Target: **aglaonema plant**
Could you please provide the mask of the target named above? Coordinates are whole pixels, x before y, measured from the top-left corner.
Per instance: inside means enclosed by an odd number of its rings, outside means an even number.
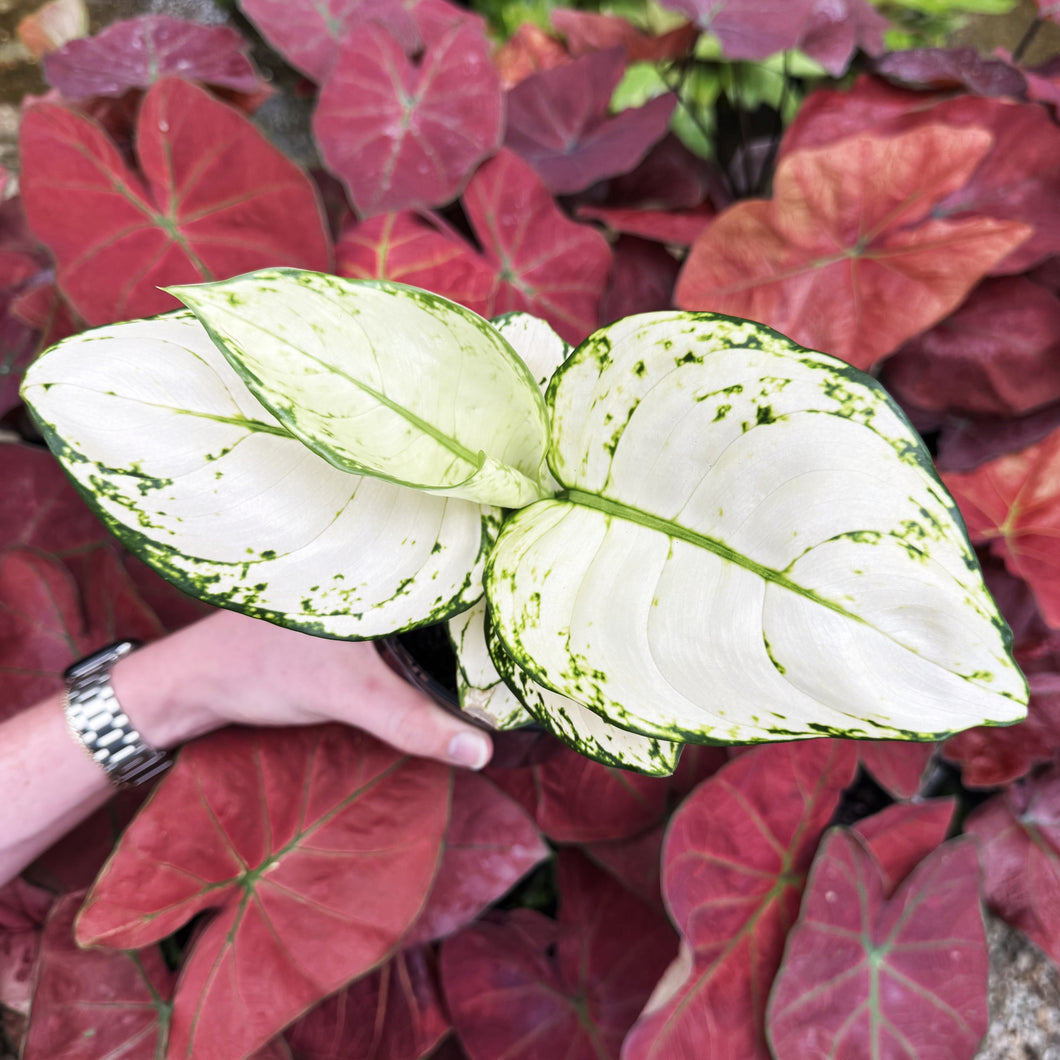
[[[173,314],[98,328],[60,342],[29,368],[22,391],[51,447],[105,523],[140,557],[195,597],[317,635],[363,640],[449,619],[461,662],[465,707],[506,727],[533,718],[589,757],[650,773],[669,774],[684,743],[743,743],[830,735],[931,740],[974,725],[1012,723],[1024,717],[1027,686],[1011,655],[1010,633],[985,587],[958,511],[905,417],[875,380],[835,358],[803,348],[762,325],[709,313],[661,312],[627,318],[595,332],[572,352],[544,323],[520,313],[488,322],[438,295],[386,281],[352,281],[312,272],[274,268],[215,283],[169,288],[188,308]]]

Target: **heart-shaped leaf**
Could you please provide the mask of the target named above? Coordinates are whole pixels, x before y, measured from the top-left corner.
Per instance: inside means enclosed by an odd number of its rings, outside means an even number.
[[[863,133],[820,149],[796,151],[783,157],[774,180],[774,199],[741,202],[720,214],[695,243],[678,282],[674,301],[683,308],[711,310],[761,320],[806,345],[816,347],[866,369],[955,308],[978,281],[1031,232],[1027,225],[989,218],[932,219],[931,207],[965,184],[990,149],[993,139],[985,130],[929,125],[891,138]],[[901,304],[905,311],[897,315],[891,307]]]
[[[889,899],[897,888],[918,865],[943,843],[952,824],[956,803],[954,798],[929,799],[923,802],[894,804],[877,813],[858,821],[854,829],[864,841],[878,864],[884,886],[882,895]]]
[[[518,909],[500,922],[480,922],[442,945],[442,977],[455,1028],[472,1060],[535,1060],[551,1054],[573,1060],[617,1059],[623,1037],[676,948],[676,940],[664,917],[574,850],[560,854],[557,877],[560,905],[558,924],[529,909]]]
[[[827,356],[803,349],[763,327],[718,316],[663,313],[632,318],[603,329],[576,350],[557,373],[549,390],[553,439],[548,462],[564,491],[509,518],[487,564],[485,585],[494,624],[507,652],[530,677],[628,729],[669,740],[740,742],[825,734],[926,739],[988,720],[1002,724],[1022,717],[1028,690],[1010,655],[1010,636],[985,587],[955,506],[935,475],[927,451],[876,381]]]
[[[25,1016],[29,1014],[34,975],[40,946],[41,929],[55,900],[52,894],[17,877],[0,889],[0,1004]]]
[[[752,749],[700,785],[672,817],[664,849],[663,889],[671,917],[681,933],[686,961],[669,971],[625,1042],[622,1060],[657,1060],[698,1056],[706,1040],[717,1060],[769,1060],[762,1027],[766,996],[780,962],[785,936],[797,913],[804,883],[818,840],[835,809],[843,788],[853,780],[857,755],[850,741],[822,741],[806,744],[793,743]]]
[[[549,435],[542,396],[523,361],[486,321],[441,297],[384,281],[350,281],[315,273],[267,270],[218,284],[170,289],[193,310],[256,398],[271,411],[290,433],[337,468],[356,474],[375,475],[401,485],[498,506],[519,507],[547,493],[540,480]]]
[[[186,959],[174,999],[169,1056],[222,1060],[251,1053],[309,1006],[387,958],[421,910],[435,874],[449,811],[450,770],[425,759],[407,759],[362,733],[339,725],[291,730],[227,730],[190,746],[130,828],[87,898],[76,928],[80,944],[135,948],[164,937],[202,911],[216,910]]]
[[[253,397],[190,311],[153,319],[126,323],[72,337],[39,358],[29,373],[24,391],[55,451],[105,523],[152,567],[200,599],[306,630],[336,636],[373,636],[449,616],[480,596],[479,556],[493,518],[476,504],[405,489],[376,478],[361,478],[336,469],[292,437]]]
[[[142,176],[129,169],[117,147],[96,123],[74,111],[50,103],[34,106],[21,126],[22,193],[30,226],[56,257],[59,286],[86,322],[97,324],[170,310],[176,303],[157,286],[226,277],[255,268],[280,265],[327,269],[331,253],[315,191],[307,176],[268,142],[246,118],[190,83],[166,77],[149,88],[138,115],[136,141]],[[79,206],[74,217],[69,208],[70,189],[76,189]]]
[[[147,88],[162,77],[174,75],[240,93],[256,94],[265,87],[247,55],[249,43],[230,26],[207,26],[164,15],[147,15],[137,18],[115,22],[94,36],[72,41],[42,59],[48,83],[70,101],[100,96],[119,96],[131,88]]]
[[[859,758],[862,765],[883,788],[895,798],[911,799],[918,794],[926,771],[936,750],[936,745],[931,743],[915,744],[904,741],[875,740],[863,743],[859,747]]]
[[[1060,431],[1055,431],[1039,443],[990,461],[968,473],[944,475],[944,481],[959,503],[973,541],[987,543],[993,553],[1003,559],[1008,570],[1030,583],[1043,617],[1053,627],[1060,627],[1060,553],[1055,546],[1060,527],[1060,485],[1056,473],[1057,462],[1060,457]]]
[[[485,34],[477,23],[464,19],[428,45],[416,66],[391,33],[378,25],[364,24],[349,35],[339,52],[334,69],[323,86],[313,120],[314,133],[328,167],[345,182],[354,205],[361,217],[418,206],[442,205],[455,198],[476,166],[499,146],[503,122],[503,101],[498,74],[492,63]]]
[[[836,829],[826,837],[814,863],[798,923],[791,932],[780,971],[769,1001],[768,1023],[770,1043],[776,1060],[801,1060],[814,1053],[836,1057],[883,1057],[972,1056],[988,1026],[987,973],[989,962],[979,896],[979,874],[975,844],[965,837],[939,847],[887,901],[880,866],[852,832]]]

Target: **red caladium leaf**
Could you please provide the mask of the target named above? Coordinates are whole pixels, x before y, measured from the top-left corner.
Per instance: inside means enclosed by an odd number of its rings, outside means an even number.
[[[799,920],[791,933],[780,972],[769,1001],[768,1032],[775,1060],[803,1060],[813,1054],[844,1060],[867,1057],[922,1058],[930,1056],[972,1057],[988,1025],[987,976],[989,961],[979,895],[979,873],[974,842],[962,838],[941,846],[920,866],[889,901],[886,897],[883,878],[875,859],[852,832],[836,828],[825,838],[812,870]]]
[[[631,171],[666,133],[676,99],[669,94],[655,98],[641,108],[624,110],[614,117],[607,116],[610,99],[626,67],[626,53],[622,46],[586,55],[570,63],[534,75],[522,81],[508,92],[506,146],[530,163],[552,193],[565,194],[581,191],[605,178]]]
[[[1060,398],[1060,299],[1023,276],[984,280],[951,316],[903,346],[886,364],[884,383],[897,400],[924,408],[1000,416],[1021,415]]]
[[[599,318],[601,326],[638,313],[669,309],[672,304],[672,293],[680,265],[664,246],[629,236],[621,236],[613,247],[613,265],[608,287],[600,301]]]
[[[660,62],[685,56],[699,36],[698,28],[689,23],[657,36],[642,32],[623,17],[592,12],[559,8],[551,12],[551,24],[564,36],[569,52],[575,57],[621,45],[625,50],[628,62]]]
[[[454,234],[439,230],[410,210],[398,213],[381,215],[361,222],[351,221],[344,226],[336,246],[337,274],[348,277],[387,279],[434,291],[481,314],[489,313],[489,299],[496,281],[496,274],[475,249]]]
[[[764,999],[780,962],[785,936],[797,913],[806,874],[820,836],[836,808],[842,790],[853,780],[858,757],[852,741],[817,740],[757,747],[736,759],[690,794],[672,818],[664,852],[663,889],[672,918],[683,936],[687,975],[662,985],[624,1043],[623,1060],[647,1060],[698,1055],[707,1040],[714,1060],[769,1060],[763,1033]]]
[[[415,20],[400,0],[269,0],[240,0],[240,8],[275,49],[293,65],[318,82],[324,81],[334,66],[340,47],[356,27],[365,23],[375,23],[386,27],[406,52],[411,53],[423,44]]]
[[[598,302],[605,288],[611,264],[611,252],[605,238],[591,227],[568,220],[529,165],[505,149],[483,165],[470,180],[462,202],[483,249],[484,258],[496,271],[497,279],[489,300],[488,317],[511,311],[525,311],[545,318],[565,340],[576,345],[598,326]]]
[[[518,769],[488,769],[489,777],[522,804],[549,838],[561,843],[582,843],[626,838],[641,832],[662,820],[667,810],[668,786],[666,778],[656,778],[605,766],[564,747],[540,764]]]
[[[67,99],[75,100],[97,96],[118,96],[131,88],[147,88],[161,77],[173,75],[241,93],[255,94],[265,86],[248,57],[248,43],[236,30],[226,26],[208,26],[163,15],[147,15],[114,23],[93,37],[73,41],[42,59],[48,83]]]
[[[858,745],[859,760],[864,767],[883,788],[896,798],[912,798],[919,792],[922,779],[936,748],[935,743],[916,743],[908,741],[866,741]]]
[[[87,951],[78,947],[74,939],[73,923],[83,896],[75,893],[59,898],[46,925],[41,942],[40,964],[32,1008],[33,1014],[23,1054],[24,1060],[97,1060],[101,1057],[120,1057],[124,1060],[152,1060],[161,1053],[173,979],[157,948],[150,947],[135,953]]]
[[[499,146],[503,122],[503,98],[498,74],[492,63],[485,34],[476,21],[459,21],[426,48],[418,64],[410,60],[392,34],[378,25],[364,24],[348,37],[338,55],[334,69],[323,86],[313,120],[314,133],[328,167],[342,179],[359,214],[365,216],[417,206],[446,204],[460,192],[470,172]]]
[[[1056,22],[1060,23],[1060,0],[1035,0],[1040,17],[1052,20]]]
[[[724,172],[717,162],[700,158],[692,153],[675,135],[669,133],[656,144],[642,162],[629,173],[617,176],[608,182],[606,202],[609,207],[635,207],[651,211],[694,211],[709,205],[716,207],[728,205],[731,195]]]
[[[985,463],[1039,442],[1060,427],[1060,402],[1055,402],[1037,411],[1018,418],[949,416],[942,421],[938,442],[938,451],[935,461],[939,472],[968,472]],[[930,429],[940,430],[938,424]]]
[[[1001,59],[983,56],[973,47],[957,48],[934,48],[912,49],[891,52],[880,57],[873,65],[877,73],[900,84],[936,89],[961,88],[975,95],[1020,97],[1027,89],[1026,78],[1018,68]]]
[[[376,971],[356,981],[312,1010],[284,1033],[296,1060],[418,1060],[426,1055],[451,1028],[441,1001],[429,952],[423,947],[400,952]]]
[[[952,823],[957,801],[952,798],[940,798],[918,803],[896,804],[857,822],[854,829],[862,838],[875,858],[882,877],[884,897],[889,898],[916,866],[944,842]]]
[[[32,107],[23,120],[20,139],[25,207],[31,227],[55,254],[59,286],[86,321],[96,324],[166,311],[179,303],[157,286],[224,278],[269,264],[327,270],[330,252],[315,191],[307,176],[270,144],[245,117],[188,82],[166,77],[148,89],[137,120],[137,150],[144,179],[129,170],[116,147],[95,123],[71,110],[48,103]],[[74,188],[80,205],[74,216],[67,206]]]
[[[534,23],[523,23],[508,41],[498,49],[494,56],[494,61],[501,79],[502,86],[506,91],[533,74],[570,62],[571,56],[562,44]]]
[[[39,332],[37,346],[42,349],[54,344],[66,337],[84,329],[84,323],[80,321],[54,282],[44,281],[33,285],[22,291],[11,303],[11,311],[14,316]]]
[[[774,182],[774,200],[741,202],[720,214],[695,243],[678,282],[675,299],[681,308],[712,310],[762,321],[805,345],[840,357],[865,370],[905,341],[950,313],[989,269],[1028,235],[1027,225],[992,219],[936,220],[929,216],[932,206],[965,183],[990,148],[991,136],[983,130],[928,125],[890,138],[862,134],[826,147],[790,153],[779,165]]]
[[[1027,674],[1031,693],[1026,722],[1004,728],[976,727],[952,737],[941,746],[944,758],[959,764],[964,785],[973,788],[992,788],[1006,785],[1030,772],[1034,766],[1053,760],[1060,750],[1060,674]]]
[[[661,870],[662,852],[665,835],[665,825],[661,824],[630,839],[593,843],[582,846],[583,853],[609,872],[627,888],[650,905],[660,910],[664,909],[661,887]]]
[[[614,231],[670,245],[690,246],[705,229],[716,213],[712,206],[706,204],[689,210],[649,210],[638,208],[579,206],[576,214],[581,218],[598,220]]]
[[[1014,785],[971,812],[963,828],[979,840],[985,900],[1007,923],[1025,933],[1055,961],[1060,960],[1060,925],[1055,912],[1060,899],[1060,772],[1055,766],[1043,775]]]
[[[40,942],[41,928],[55,900],[54,895],[17,877],[0,889],[0,1005],[25,1015],[29,1012],[33,978]]]
[[[568,1060],[617,1060],[625,1033],[676,950],[676,937],[664,917],[574,850],[560,853],[557,874],[560,907],[558,923],[528,909],[518,909],[502,919],[478,923],[442,944],[441,975],[454,1026],[471,1060],[535,1060],[558,1055]]]
[[[441,863],[425,908],[402,942],[406,946],[441,938],[462,928],[513,887],[518,880],[549,855],[549,850],[532,819],[519,804],[484,777],[469,772],[457,772],[454,776],[450,817]]]
[[[1043,618],[1054,628],[1060,627],[1060,551],[1057,547],[1060,528],[1060,434],[1059,429],[1037,444],[988,462],[970,472],[962,474],[944,473],[942,478],[959,505],[973,542],[989,544],[991,552],[1002,558],[1011,573],[1026,580],[1031,586]]]
[[[883,34],[889,23],[864,0],[841,0],[837,3],[830,0],[666,0],[665,6],[685,14],[721,40],[724,54],[731,59],[759,59],[797,47],[811,56],[836,77],[844,72],[857,46],[874,55],[883,50]]]
[[[422,907],[435,873],[449,810],[450,770],[426,760],[405,758],[359,731],[333,725],[292,730],[227,730],[191,745],[128,830],[87,899],[77,924],[81,944],[135,948],[163,937],[203,910],[216,910],[186,960],[174,1000],[169,1057],[226,1060],[252,1052],[315,1002],[387,958]]]

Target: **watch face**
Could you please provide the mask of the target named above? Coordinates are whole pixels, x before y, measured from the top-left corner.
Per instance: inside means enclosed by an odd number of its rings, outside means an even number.
[[[63,672],[63,680],[68,684],[107,669],[138,646],[135,641],[122,641],[109,645],[74,663]]]

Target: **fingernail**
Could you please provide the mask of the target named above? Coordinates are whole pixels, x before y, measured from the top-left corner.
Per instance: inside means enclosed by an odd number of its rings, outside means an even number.
[[[481,769],[488,762],[490,755],[490,746],[484,738],[470,733],[462,732],[453,737],[448,748],[448,754],[451,761],[455,764],[475,770]]]

